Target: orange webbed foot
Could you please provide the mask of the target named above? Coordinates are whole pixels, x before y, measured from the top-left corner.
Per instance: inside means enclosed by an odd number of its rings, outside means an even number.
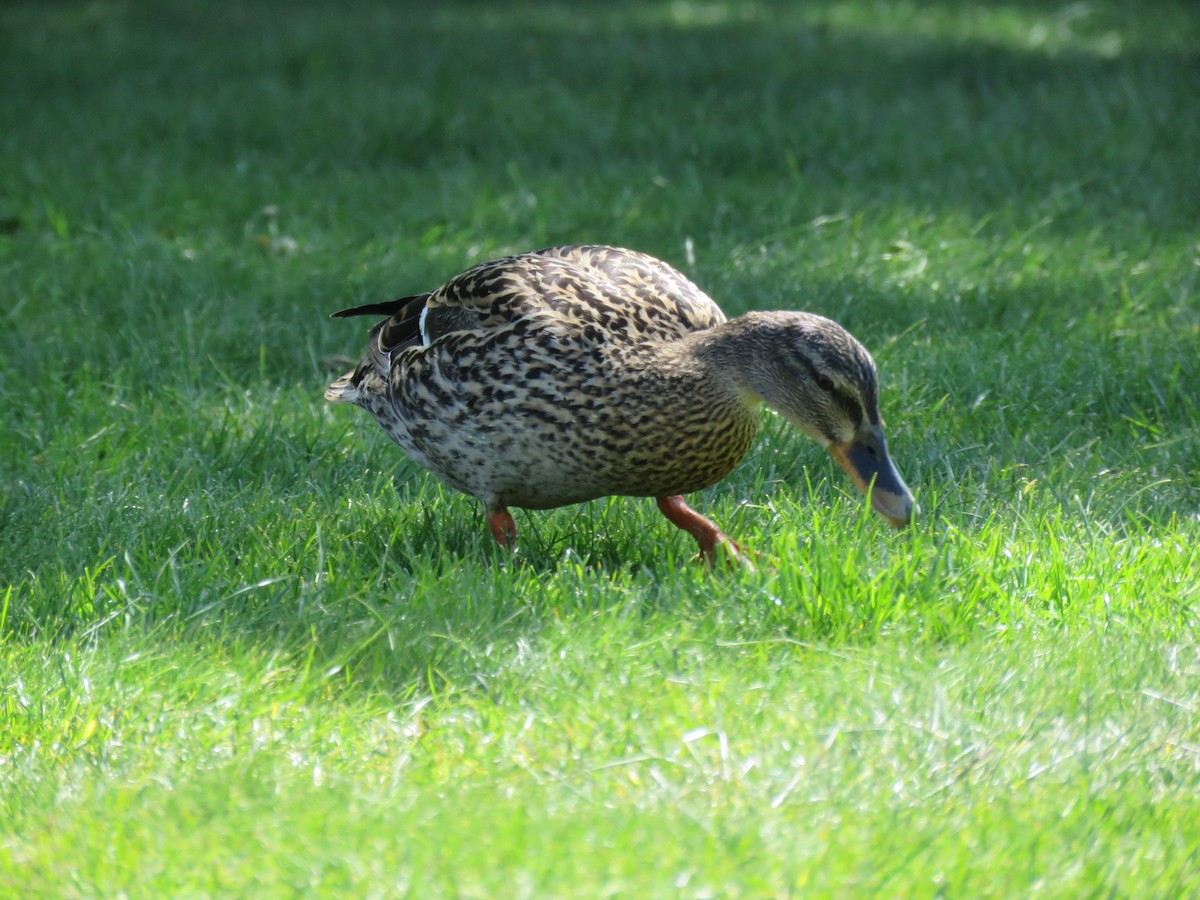
[[[732,539],[722,532],[716,524],[689,507],[680,495],[656,498],[657,505],[666,518],[678,527],[686,531],[696,539],[699,546],[699,557],[711,567],[715,567],[716,563],[718,546],[722,547],[722,555],[727,563],[754,571],[756,567],[749,554],[745,551]]]
[[[514,550],[517,536],[517,526],[512,516],[506,508],[502,507],[488,515],[488,523],[493,537],[500,546],[510,550]]]

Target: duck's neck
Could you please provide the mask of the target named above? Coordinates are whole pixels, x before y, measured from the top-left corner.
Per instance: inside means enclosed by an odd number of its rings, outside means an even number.
[[[768,397],[767,387],[776,376],[772,371],[778,352],[777,342],[782,318],[793,314],[759,311],[731,319],[716,327],[692,334],[680,342],[681,350],[705,368],[708,379],[726,385],[748,404],[755,405]]]
[[[845,329],[830,320],[815,314],[785,311],[758,311],[733,319],[720,326],[689,337],[687,352],[711,373],[710,381],[726,385],[729,392],[737,393],[745,402],[763,401],[824,446],[835,440],[848,440],[866,413],[878,421],[874,366],[867,351]]]

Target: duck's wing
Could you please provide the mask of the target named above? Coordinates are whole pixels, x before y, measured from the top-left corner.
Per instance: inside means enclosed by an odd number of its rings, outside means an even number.
[[[491,275],[494,279],[486,314],[504,319],[550,310],[566,324],[589,330],[598,329],[609,340],[676,339],[692,331],[707,329],[725,321],[725,316],[716,303],[680,272],[664,262],[646,254],[610,246],[578,245],[553,247],[513,257]]]
[[[394,351],[412,346],[426,346],[434,340],[450,332],[481,328],[482,320],[471,308],[454,304],[430,303],[431,298],[445,289],[445,285],[439,291],[403,297],[392,300],[343,309],[330,315],[334,318],[373,315],[382,315],[387,317],[371,329],[370,346],[372,354],[386,355]]]
[[[481,338],[526,319],[530,328],[552,327],[574,333],[591,342],[672,339],[725,322],[725,316],[718,306],[686,277],[666,263],[642,253],[606,246],[559,246],[489,261],[472,267],[434,291],[340,310],[333,317],[376,315],[386,316],[370,332],[369,351],[374,363],[386,373],[393,352],[411,347],[427,346],[450,333],[474,332]]]

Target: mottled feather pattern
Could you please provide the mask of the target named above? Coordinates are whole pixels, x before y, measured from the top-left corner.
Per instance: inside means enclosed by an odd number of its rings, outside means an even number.
[[[389,359],[386,385],[372,377],[361,401],[405,452],[454,487],[493,503],[542,509],[615,493],[649,496],[696,490],[720,480],[747,451],[756,430],[758,416],[731,395],[727,400],[727,421],[712,440],[713,400],[692,390],[681,399],[677,375],[638,345],[671,340],[726,321],[716,304],[680,273],[648,255],[605,247],[568,247],[547,249],[476,265],[429,294],[399,300],[391,318],[377,325],[372,338],[373,360]],[[439,311],[474,314],[476,327],[432,335],[430,348],[415,344],[415,306],[423,302],[435,322]],[[350,378],[361,388],[370,367],[360,367]],[[387,304],[374,304],[369,312],[387,311]]]
[[[765,398],[825,444],[849,440],[865,413],[876,420],[874,366],[865,350],[836,324],[806,313],[755,313],[730,322],[709,297],[671,266],[644,254],[610,247],[574,246],[546,249],[478,264],[431,292],[342,311],[334,315],[384,314],[389,317],[372,328],[368,358],[326,391],[328,399],[362,405],[413,459],[455,488],[478,497],[492,515],[493,532],[502,543],[516,533],[505,507],[549,508],[614,494],[667,498],[711,486],[731,471],[749,451],[758,425],[758,403]],[[695,534],[706,529],[722,541],[720,530],[679,502],[663,512]]]
[[[430,310],[446,307],[475,310],[480,316],[480,329],[496,328],[522,317],[543,317],[548,314],[565,325],[593,326],[608,330],[607,339],[634,340],[655,336],[673,340],[686,332],[714,326],[726,320],[722,311],[687,278],[665,264],[647,255],[608,247],[583,246],[545,249],[476,265],[428,296]]]
[[[459,280],[432,296],[431,305],[468,294],[478,309],[486,302],[491,333],[446,335],[437,354],[407,351],[393,362],[392,401],[396,417],[385,426],[397,441],[431,462],[430,468],[455,487],[495,503],[533,508],[553,507],[614,493],[651,496],[699,489],[722,478],[750,446],[758,418],[731,404],[740,424],[732,444],[715,445],[707,428],[689,428],[690,419],[708,419],[712,403],[692,392],[692,415],[683,414],[671,372],[655,366],[654,354],[636,350],[638,342],[677,338],[690,329],[724,320],[714,305],[677,315],[665,304],[645,307],[631,303],[630,280],[582,281],[569,266],[543,254],[536,267],[511,268],[511,262],[485,268],[465,283]],[[421,432],[412,433],[402,422],[423,421]],[[442,459],[447,446],[458,448],[452,458]],[[593,266],[588,274],[607,274]]]

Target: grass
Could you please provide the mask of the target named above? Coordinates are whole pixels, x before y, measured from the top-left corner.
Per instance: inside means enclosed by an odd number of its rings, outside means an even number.
[[[0,893],[19,895],[910,896],[1182,896],[1200,891],[1200,644],[1200,412],[1197,407],[1200,255],[1200,19],[1187,3],[1055,3],[761,2],[344,4],[63,2],[0,9],[0,284],[0,724]],[[905,534],[881,526],[822,452],[772,417],[747,464],[696,502],[774,566],[712,575],[689,562],[693,547],[645,501],[621,499],[518,517],[522,541],[515,561],[492,547],[477,507],[414,469],[363,415],[322,403],[326,355],[358,353],[364,335],[329,310],[429,287],[483,257],[582,240],[633,246],[677,263],[729,310],[803,307],[840,319],[877,355],[893,452],[925,513]]]

